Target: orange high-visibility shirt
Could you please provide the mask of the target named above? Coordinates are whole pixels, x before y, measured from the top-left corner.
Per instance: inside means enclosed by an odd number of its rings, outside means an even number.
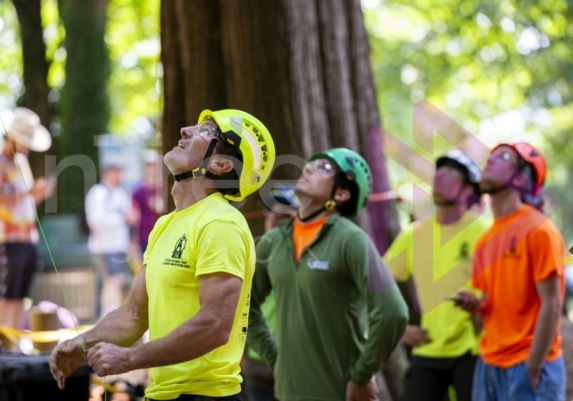
[[[523,362],[527,359],[533,340],[534,329],[541,304],[535,285],[553,275],[559,276],[562,298],[564,291],[564,282],[565,248],[562,236],[546,215],[527,205],[515,212],[503,218],[495,220],[493,224],[477,241],[475,247],[472,285],[485,293],[486,304],[483,312],[484,322],[484,334],[480,341],[480,353],[485,363],[504,368]],[[562,354],[559,320],[555,328],[555,334],[546,361],[552,361]]]

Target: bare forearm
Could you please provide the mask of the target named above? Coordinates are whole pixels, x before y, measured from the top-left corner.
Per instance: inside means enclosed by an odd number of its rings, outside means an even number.
[[[91,331],[86,334],[86,341],[89,349],[87,354],[89,363],[97,374],[101,375],[117,374],[136,369],[170,365],[194,359],[228,342],[232,328],[242,283],[242,279],[226,274],[213,274],[203,276],[200,281],[200,300],[201,307],[196,314],[165,335],[149,342],[129,347],[138,337],[123,333],[122,330],[133,330],[139,337],[148,326],[147,297],[145,289],[146,268],[138,275],[125,304],[116,312],[109,315]],[[113,338],[119,335],[119,339]]]
[[[532,344],[528,358],[529,363],[538,366],[542,365],[546,358],[556,333],[555,333],[560,312],[558,303],[554,304],[548,303],[544,303],[541,307],[537,316]]]
[[[136,319],[134,314],[130,315],[122,307],[107,315],[90,330],[74,338],[59,343],[53,351],[50,357],[50,370],[60,389],[65,388],[65,380],[88,358],[88,364],[93,367],[93,354],[103,347],[106,354],[108,348],[129,346],[142,336],[145,330],[144,328],[147,324],[147,319]],[[113,360],[113,366],[121,373],[132,369],[121,369],[126,365],[125,358],[120,359],[121,364]]]
[[[122,306],[111,312],[99,321],[94,327],[83,335],[84,340],[88,349],[101,342],[109,343],[124,347],[130,346],[138,340],[139,340],[148,328],[148,322],[147,297],[145,279],[145,268],[141,273],[137,275],[130,292]]]
[[[197,358],[228,342],[228,336],[231,328],[226,322],[218,317],[209,317],[198,314],[182,325],[167,335],[156,340],[141,344],[132,348],[129,352],[129,358],[132,362],[134,368],[146,368],[169,365],[179,363]]]
[[[147,319],[143,319],[132,314],[124,307],[120,307],[107,315],[98,322],[96,326],[82,335],[85,343],[88,349],[101,342],[111,343],[116,345],[126,347],[130,346],[140,339],[147,329]]]

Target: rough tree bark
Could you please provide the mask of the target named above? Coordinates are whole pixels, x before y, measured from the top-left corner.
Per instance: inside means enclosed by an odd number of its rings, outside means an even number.
[[[89,187],[97,181],[98,169],[98,149],[96,145],[96,136],[107,133],[110,110],[107,88],[110,72],[110,62],[107,46],[104,40],[107,20],[107,10],[108,0],[65,0],[60,3],[60,9],[66,29],[65,45],[67,53],[65,70],[66,78],[59,105],[61,118],[61,133],[57,140],[59,148],[59,159],[58,164],[60,172],[58,179],[58,211],[76,212],[83,210],[84,198]],[[76,189],[70,192],[70,188]]]
[[[232,107],[252,112],[267,125],[274,137],[278,153],[282,158],[292,155],[291,161],[278,167],[272,178],[296,178],[300,172],[300,157],[306,158],[316,151],[334,146],[347,146],[365,154],[368,131],[381,126],[369,62],[369,50],[359,0],[270,0],[262,2],[257,0],[228,1],[198,0],[191,2],[183,0],[170,0],[161,2],[161,30],[165,107],[163,126],[163,143],[166,150],[174,146],[178,140],[180,127],[193,123],[202,109]],[[389,206],[388,221],[379,223],[387,225],[390,238],[399,230],[395,207]],[[260,207],[256,196],[241,207],[246,213]],[[254,233],[263,228],[255,222],[251,222]]]
[[[279,162],[271,179],[292,179],[299,176],[303,158],[307,158],[314,152],[335,146],[344,146],[357,150],[366,158],[368,135],[370,131],[382,132],[369,61],[369,49],[359,0],[244,0],[238,1],[214,0],[169,0],[161,2],[161,32],[165,111],[163,123],[163,144],[166,151],[177,144],[180,126],[193,124],[203,108],[238,108],[253,113],[267,125],[275,140]],[[390,201],[379,205],[386,220],[374,222],[387,228],[382,242],[387,244],[400,231],[394,202]],[[378,189],[382,192],[389,190],[385,155],[380,148],[377,170]],[[261,207],[260,199],[254,195],[240,209],[248,216]],[[255,236],[263,232],[262,219],[251,219],[249,223]],[[363,226],[367,226],[366,211],[357,221]]]

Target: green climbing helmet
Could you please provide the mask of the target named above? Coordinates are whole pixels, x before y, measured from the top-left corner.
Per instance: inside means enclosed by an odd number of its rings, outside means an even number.
[[[351,217],[355,216],[366,204],[372,189],[372,177],[370,169],[365,159],[359,153],[347,148],[334,148],[324,151],[318,152],[311,156],[310,161],[321,158],[328,159],[336,165],[347,181],[353,184],[354,190],[352,194],[353,206],[347,215]]]

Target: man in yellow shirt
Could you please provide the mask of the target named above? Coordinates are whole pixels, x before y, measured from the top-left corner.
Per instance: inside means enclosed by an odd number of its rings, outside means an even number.
[[[229,201],[240,201],[260,188],[270,175],[275,159],[274,143],[266,127],[254,116],[238,110],[203,110],[196,125],[182,128],[178,145],[164,155],[164,161],[175,181],[171,190],[176,210],[161,217],[152,230],[143,260],[144,268],[137,277],[123,305],[108,314],[86,333],[57,345],[50,358],[51,371],[60,388],[64,387],[66,378],[86,359],[97,375],[105,376],[148,367],[150,383],[145,394],[148,400],[201,400],[207,397],[227,401],[240,400],[241,383],[240,362],[246,341],[250,293],[256,258],[254,240],[244,217]],[[150,341],[132,346],[149,329]]]
[[[405,345],[412,347],[412,357],[405,379],[403,401],[442,401],[450,386],[455,390],[457,401],[471,401],[472,380],[477,351],[477,334],[470,314],[456,307],[452,301],[443,298],[451,296],[461,287],[467,286],[471,278],[472,252],[474,243],[487,226],[487,222],[475,210],[475,206],[480,204],[479,187],[480,171],[476,164],[463,153],[454,149],[436,160],[436,170],[433,186],[433,196],[436,209],[434,214],[414,224],[399,235],[391,245],[384,257],[389,269],[397,280],[404,281],[412,277],[415,285],[417,299],[421,314],[420,326],[408,325],[402,340]]]

